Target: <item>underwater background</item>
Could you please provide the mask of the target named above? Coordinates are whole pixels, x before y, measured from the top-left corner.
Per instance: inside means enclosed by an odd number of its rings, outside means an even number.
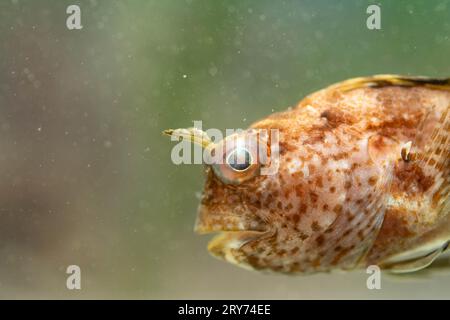
[[[202,165],[173,165],[170,156],[174,143],[160,134],[163,129],[192,126],[194,120],[203,120],[203,128],[245,128],[258,119],[293,106],[307,94],[333,83],[352,77],[384,73],[450,77],[450,1],[348,1],[279,1],[145,0],[111,1],[0,0],[0,298],[34,298],[243,299],[331,299],[450,298],[450,273],[444,269],[399,277],[382,274],[382,290],[367,290],[365,271],[299,276],[273,275],[248,271],[212,258],[205,249],[211,235],[199,236],[192,232],[204,177]],[[381,6],[381,31],[366,28],[367,8],[371,3]],[[72,4],[80,5],[82,30],[68,30],[66,8]],[[68,290],[66,269],[70,264],[81,267],[81,290]]]

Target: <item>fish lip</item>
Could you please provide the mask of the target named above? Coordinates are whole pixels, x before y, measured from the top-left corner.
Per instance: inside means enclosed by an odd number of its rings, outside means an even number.
[[[263,225],[259,224],[258,227],[253,228],[251,227],[244,227],[244,223],[240,223],[240,224],[228,227],[225,225],[205,225],[201,223],[198,218],[194,227],[194,232],[200,235],[213,234],[228,233],[232,234],[232,233],[236,234],[244,232],[265,233],[267,233],[270,229],[269,225],[264,222],[263,221]]]
[[[251,242],[257,241],[274,235],[274,232],[270,231],[249,231],[242,230],[238,231],[220,231],[209,241],[208,246],[208,250],[211,254],[217,258],[226,260],[232,263],[236,264],[240,264],[235,258],[233,254],[233,250],[239,250],[247,244]]]
[[[194,232],[200,235],[215,234],[227,233],[234,234],[249,232],[259,233],[264,234],[262,233],[267,233],[269,230],[269,228],[261,230],[262,229],[255,229],[247,228],[249,229],[229,228],[231,229],[223,228],[211,228],[199,227],[196,225],[195,229],[194,227]]]
[[[219,211],[211,210],[206,206],[200,204],[194,228],[194,232],[201,235],[206,234],[225,232],[266,232],[270,229],[270,225],[267,221],[260,218],[255,214],[250,212],[245,213],[243,212],[237,213],[232,210]],[[229,218],[228,223],[214,221],[214,217],[220,217],[223,216]]]
[[[198,234],[214,234],[208,243],[208,250],[214,257],[228,261],[234,264],[240,265],[240,263],[236,260],[234,252],[241,249],[242,247],[251,242],[257,241],[263,238],[269,237],[275,233],[273,227],[266,221],[261,220],[253,223],[242,218],[242,216],[228,212],[223,214],[229,217],[232,216],[236,218],[235,222],[229,225],[223,224],[215,224],[210,220],[206,219],[209,215],[217,215],[218,213],[209,212],[204,210],[200,210],[195,226],[194,231]],[[205,209],[204,207],[200,207],[200,209]]]
[[[229,228],[221,225],[213,226],[207,226],[196,223],[194,230],[198,235],[212,235],[212,237],[208,244],[208,250],[214,254],[213,252],[223,251],[232,246],[236,249],[241,247],[250,242],[276,234],[276,230],[264,222],[264,224],[260,225],[256,228],[240,228],[236,226]]]

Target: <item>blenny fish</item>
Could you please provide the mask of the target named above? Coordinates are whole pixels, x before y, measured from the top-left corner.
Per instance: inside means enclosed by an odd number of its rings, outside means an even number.
[[[266,138],[267,154],[277,148],[277,171],[271,174],[260,174],[266,164],[253,160],[259,158],[241,144],[229,143],[226,149],[244,161],[237,165],[226,157],[223,162],[205,165],[206,179],[195,229],[199,233],[218,233],[209,244],[208,249],[214,256],[245,268],[286,273],[308,273],[358,269],[373,265],[395,272],[411,272],[427,267],[447,249],[450,239],[450,204],[449,199],[450,181],[450,79],[438,79],[392,75],[377,75],[346,80],[306,96],[296,107],[269,116],[252,124],[250,128],[239,133],[214,142],[202,131],[194,128],[166,130],[166,134],[196,143],[213,153],[229,141],[255,134],[255,130],[279,130],[279,140],[277,146]]]

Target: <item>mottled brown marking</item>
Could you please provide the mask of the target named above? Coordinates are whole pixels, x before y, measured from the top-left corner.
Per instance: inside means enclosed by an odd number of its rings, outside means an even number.
[[[429,176],[425,175],[421,167],[415,162],[402,162],[395,166],[394,176],[395,174],[391,189],[394,194],[399,193],[407,192],[415,187],[418,188],[418,192],[425,192],[432,186],[434,182],[434,178]]]
[[[341,125],[342,124],[349,124],[354,123],[355,119],[352,115],[348,114],[347,114],[341,110],[337,109],[327,109],[321,113],[321,117],[326,119],[327,121],[327,126],[331,128],[335,128]]]
[[[311,229],[316,232],[321,230],[321,228],[318,222],[317,221],[313,221],[313,223],[311,225]]]
[[[333,265],[337,265],[342,258],[352,249],[349,248],[343,248],[343,249],[339,251],[339,252],[332,261],[331,264]]]
[[[311,191],[309,194],[310,196],[310,200],[311,198],[312,203],[317,203],[319,197],[317,193]]]
[[[318,246],[322,246],[325,240],[324,236],[323,235],[319,235],[316,239],[316,242]]]
[[[304,214],[306,211],[308,207],[305,203],[301,203],[299,209],[299,213]]]
[[[378,178],[374,176],[373,176],[369,178],[368,181],[369,185],[374,186],[378,180]]]
[[[334,207],[333,211],[337,214],[338,214],[338,215],[342,213],[343,208],[342,205],[338,204]]]
[[[320,177],[319,175],[316,179],[316,186],[319,188],[323,188],[323,183],[321,175]]]

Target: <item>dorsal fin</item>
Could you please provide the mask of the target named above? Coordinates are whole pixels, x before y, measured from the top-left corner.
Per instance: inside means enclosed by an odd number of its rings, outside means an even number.
[[[344,91],[348,91],[365,87],[377,88],[389,86],[414,87],[425,87],[439,90],[450,91],[450,78],[435,78],[416,76],[407,76],[386,74],[384,75],[376,75],[368,77],[363,77],[353,78],[333,85],[328,88]]]

